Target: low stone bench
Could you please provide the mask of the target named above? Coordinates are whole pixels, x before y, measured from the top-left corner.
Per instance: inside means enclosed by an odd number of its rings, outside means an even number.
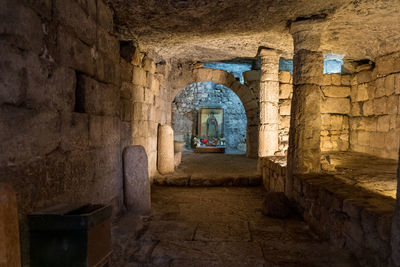
[[[292,192],[284,192],[294,200],[296,207],[310,226],[322,237],[326,238],[339,247],[344,247],[352,251],[357,257],[363,266],[388,266],[391,249],[390,239],[392,218],[395,206],[395,199],[375,193],[353,185],[347,184],[331,174],[320,174],[316,175],[294,175]],[[263,179],[265,188],[270,191],[283,192],[287,182],[286,171],[286,165],[280,157],[263,158]]]

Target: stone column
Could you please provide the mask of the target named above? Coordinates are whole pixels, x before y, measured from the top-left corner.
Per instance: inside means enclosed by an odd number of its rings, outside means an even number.
[[[294,41],[293,76],[293,97],[291,107],[291,116],[289,136],[288,165],[288,174],[287,193],[291,193],[291,184],[292,175],[298,173],[316,173],[320,172],[320,142],[321,120],[320,112],[321,98],[320,82],[323,74],[323,54],[319,51],[322,26],[322,21],[306,20],[292,23],[290,30]]]
[[[278,149],[278,141],[279,135],[278,131],[279,117],[279,78],[278,74],[279,70],[279,58],[275,50],[269,49],[262,49],[259,54],[261,58],[260,96],[259,98],[260,106],[260,115],[259,138],[259,143],[258,156],[260,157],[273,156]]]
[[[174,172],[174,140],[173,129],[168,125],[159,126],[158,133],[158,170],[160,174],[166,174]]]
[[[14,192],[10,186],[6,184],[0,184],[0,266],[14,267],[21,266],[20,257],[20,243],[18,223],[18,219],[17,204],[16,197]]]

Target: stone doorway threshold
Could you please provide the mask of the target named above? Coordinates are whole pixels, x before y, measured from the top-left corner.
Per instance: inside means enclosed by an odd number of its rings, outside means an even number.
[[[244,155],[230,154],[204,153],[183,153],[181,165],[177,168],[173,174],[165,175],[160,175],[153,177],[153,183],[157,185],[182,186],[259,186],[262,182],[261,174],[257,172],[257,159],[248,158]]]

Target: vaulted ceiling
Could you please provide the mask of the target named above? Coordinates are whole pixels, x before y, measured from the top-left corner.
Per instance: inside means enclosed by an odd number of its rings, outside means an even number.
[[[283,57],[292,58],[293,48],[293,41],[288,29],[288,21],[294,20],[299,17],[308,17],[322,14],[326,15],[322,37],[322,49],[326,52],[346,54],[345,60],[373,59],[380,55],[388,54],[399,49],[400,45],[400,0],[395,0],[107,0],[109,5],[114,9],[117,29],[122,38],[135,40],[143,47],[153,52],[159,57],[167,60],[172,58],[203,61],[224,60],[240,57],[254,57],[259,46],[271,47],[279,50]]]

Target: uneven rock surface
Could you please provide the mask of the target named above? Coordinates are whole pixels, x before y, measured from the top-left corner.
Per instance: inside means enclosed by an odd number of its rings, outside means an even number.
[[[113,228],[113,266],[342,266],[357,266],[350,255],[344,251],[333,248],[326,242],[321,242],[302,220],[294,217],[285,220],[270,218],[263,216],[260,209],[264,192],[263,188],[178,188],[153,186],[152,191],[152,197],[153,209],[152,216],[146,219],[142,225],[140,218],[128,216],[123,218]]]
[[[284,56],[290,56],[293,52],[293,42],[287,28],[288,22],[300,17],[308,17],[315,16],[326,17],[322,31],[322,47],[326,52],[345,53],[349,59],[374,58],[378,55],[383,55],[397,50],[397,45],[400,39],[399,17],[400,5],[397,0],[381,1],[312,0],[290,1],[236,0],[206,1],[202,0],[176,1],[107,0],[111,7],[115,10],[118,30],[126,38],[138,38],[141,45],[148,47],[164,58],[189,58],[195,60],[231,59],[237,57],[254,57],[259,46],[266,46],[280,50]]]

